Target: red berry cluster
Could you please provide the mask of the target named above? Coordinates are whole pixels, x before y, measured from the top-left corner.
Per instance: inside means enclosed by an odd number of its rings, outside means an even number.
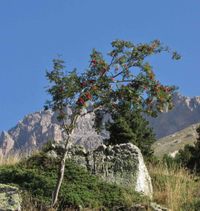
[[[81,106],[85,105],[85,102],[92,99],[92,96],[90,92],[87,92],[80,97],[79,98],[76,103],[76,104]]]
[[[87,84],[85,81],[80,83],[81,87],[85,87]]]
[[[77,102],[77,104],[82,106],[83,104],[84,106],[85,102],[83,98],[81,97],[80,97]]]
[[[97,62],[97,61],[93,59],[91,62],[92,66],[96,66]]]
[[[85,95],[85,96],[89,101],[92,97],[91,95],[90,92],[86,92]]]

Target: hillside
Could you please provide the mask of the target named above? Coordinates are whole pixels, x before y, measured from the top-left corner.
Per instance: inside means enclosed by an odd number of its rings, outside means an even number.
[[[161,157],[165,154],[171,154],[173,157],[179,149],[183,149],[186,144],[190,144],[192,145],[196,140],[197,135],[196,130],[196,128],[200,125],[198,124],[194,124],[190,126],[171,135],[164,137],[160,139],[156,142],[153,145],[154,152],[156,156]]]

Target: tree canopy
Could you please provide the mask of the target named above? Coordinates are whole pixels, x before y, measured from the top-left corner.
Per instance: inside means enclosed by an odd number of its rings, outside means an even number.
[[[48,102],[46,108],[49,107],[59,112],[59,119],[62,120],[66,117],[65,107],[69,106],[80,113],[103,106],[103,107],[112,111],[118,111],[122,106],[126,105],[130,110],[147,112],[150,115],[155,116],[157,112],[172,108],[172,94],[177,87],[171,86],[164,86],[157,80],[150,64],[146,60],[146,58],[152,55],[158,54],[164,51],[169,52],[169,48],[162,46],[160,42],[157,39],[149,44],[140,44],[136,45],[130,42],[120,40],[112,41],[112,50],[108,53],[109,61],[106,61],[101,53],[95,50],[93,50],[90,56],[90,62],[89,66],[84,73],[78,73],[76,69],[72,71],[65,72],[64,69],[65,68],[63,60],[57,59],[53,60],[53,70],[47,73],[47,77],[52,86],[48,89],[48,93],[53,97]],[[180,59],[179,55],[175,52],[172,52],[172,59]]]

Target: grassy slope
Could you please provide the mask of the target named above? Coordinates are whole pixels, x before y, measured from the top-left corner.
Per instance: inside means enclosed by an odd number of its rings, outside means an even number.
[[[158,141],[153,144],[154,153],[157,157],[161,157],[165,154],[173,153],[174,152],[180,149],[183,149],[186,144],[193,144],[196,140],[196,129],[199,124],[195,124],[188,127],[186,128],[173,134],[160,139]]]

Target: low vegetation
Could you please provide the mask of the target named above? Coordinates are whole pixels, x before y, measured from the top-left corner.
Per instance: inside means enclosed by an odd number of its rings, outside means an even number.
[[[93,209],[95,208],[107,210],[112,209],[115,207],[123,207],[125,210],[135,203],[148,203],[147,199],[134,192],[129,188],[123,188],[113,184],[108,184],[96,177],[88,173],[86,170],[79,166],[68,160],[66,163],[66,171],[64,176],[64,180],[59,198],[59,202],[57,204],[56,210],[63,210],[66,208],[76,208],[80,207]],[[35,207],[39,210],[44,210],[51,204],[52,191],[55,186],[57,174],[57,161],[52,158],[50,158],[43,154],[39,153],[26,160],[23,160],[14,165],[0,165],[0,179],[1,183],[14,184],[20,187],[24,193],[24,201],[23,205],[25,210]]]
[[[116,207],[123,207],[125,210],[135,203],[140,203],[145,204],[148,208],[149,200],[132,191],[132,190],[123,188],[116,185],[107,184],[96,177],[89,174],[86,170],[70,161],[67,161],[64,181],[59,199],[59,201],[55,210],[64,210],[64,208],[76,208],[81,207],[91,209],[99,209],[110,210]],[[1,159],[0,172],[0,179],[1,183],[12,184],[18,185],[22,191],[23,189],[23,203],[22,205],[24,210],[46,210],[51,202],[51,194],[56,181],[57,169],[56,160],[50,158],[43,154],[38,153],[28,159],[20,160],[19,156],[15,157],[11,156],[6,159]],[[174,211],[200,211],[200,177],[197,175],[190,172],[179,165],[168,161],[166,158],[164,161],[155,161],[148,164],[148,168],[152,179],[154,194],[152,200]]]
[[[200,153],[199,155],[200,149],[200,126],[196,128],[197,136],[196,141],[194,145],[186,145],[183,149],[179,150],[175,157],[171,157],[170,155],[165,154],[162,159],[162,161],[157,161],[155,165],[150,164],[149,167],[150,173],[153,180],[154,192],[154,198],[157,202],[165,205],[173,210],[187,210],[196,211],[200,210]]]
[[[195,144],[193,146],[189,145],[186,145],[183,150],[179,150],[179,151],[176,156],[173,160],[173,162],[178,163],[182,166],[188,169],[192,172],[198,174],[200,174],[200,126],[196,128],[197,136]]]

